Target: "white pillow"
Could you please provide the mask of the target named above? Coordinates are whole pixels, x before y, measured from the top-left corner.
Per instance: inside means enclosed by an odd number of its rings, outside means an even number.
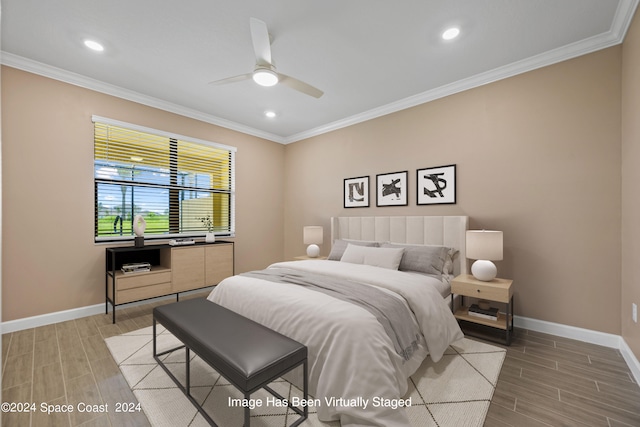
[[[404,252],[404,248],[386,248],[359,246],[351,244],[348,244],[340,261],[358,264],[362,264],[390,269],[397,270],[399,266]]]

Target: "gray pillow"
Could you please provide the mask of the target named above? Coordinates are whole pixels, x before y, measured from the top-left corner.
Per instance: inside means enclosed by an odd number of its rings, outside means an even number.
[[[404,248],[404,253],[398,269],[404,271],[414,271],[438,276],[442,275],[450,248],[442,246],[428,245],[410,245],[390,243],[383,243],[379,247],[388,248]]]
[[[364,241],[345,239],[336,239],[333,243],[331,251],[328,257],[328,260],[340,261],[346,249],[348,244],[359,245],[357,246],[378,247],[379,243],[375,241]]]

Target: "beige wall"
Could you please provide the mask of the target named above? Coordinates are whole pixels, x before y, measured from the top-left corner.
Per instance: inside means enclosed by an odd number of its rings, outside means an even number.
[[[620,335],[621,277],[621,186],[620,182],[621,50],[618,46],[471,90],[383,117],[286,146],[285,255],[289,257],[303,253],[302,230],[303,225],[319,224],[325,227],[324,254],[329,251],[329,217],[341,215],[469,215],[471,227],[504,230],[504,260],[498,264],[499,276],[516,279],[515,309],[517,315]],[[369,175],[373,187],[376,174],[409,170],[409,206],[376,208],[375,191],[371,189],[371,208],[343,209],[342,188],[344,178]],[[416,206],[416,169],[457,163],[457,205]]]
[[[284,242],[283,202],[284,149],[282,145],[89,90],[7,67],[2,68],[2,107],[3,257],[2,320],[6,321],[97,304],[104,301],[104,246],[93,243],[94,192],[93,187],[93,127],[90,116],[97,115],[237,147],[236,202],[236,273],[259,268],[282,259]]]
[[[640,239],[640,104],[640,15],[636,14],[623,45],[622,88],[622,244],[622,335],[636,356],[640,357],[640,323],[634,323],[631,319],[631,303],[633,302],[640,306],[640,249],[639,243]]]

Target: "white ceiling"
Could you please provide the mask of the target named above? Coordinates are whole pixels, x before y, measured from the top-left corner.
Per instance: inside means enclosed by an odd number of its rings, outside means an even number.
[[[2,0],[1,63],[283,143],[288,143],[396,111],[506,77],[621,43],[639,0],[285,0],[107,0]],[[267,22],[272,41],[272,53],[278,71],[293,76],[325,91],[319,100],[283,86],[261,87],[250,80],[218,87],[208,82],[253,71],[255,62],[249,26],[250,16]],[[440,36],[443,30],[454,25],[461,28],[461,35],[453,41],[443,41]],[[90,52],[82,43],[88,37],[105,45],[103,53]],[[271,120],[262,113],[272,109],[278,116]]]

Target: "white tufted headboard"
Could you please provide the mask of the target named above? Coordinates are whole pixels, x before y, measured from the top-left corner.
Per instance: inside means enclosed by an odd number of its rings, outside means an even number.
[[[454,265],[454,275],[468,273],[465,245],[468,226],[468,216],[396,216],[392,217],[331,217],[331,243],[337,239],[346,239],[380,241],[387,241],[397,243],[437,245],[441,245],[457,249],[459,252],[456,265]]]

